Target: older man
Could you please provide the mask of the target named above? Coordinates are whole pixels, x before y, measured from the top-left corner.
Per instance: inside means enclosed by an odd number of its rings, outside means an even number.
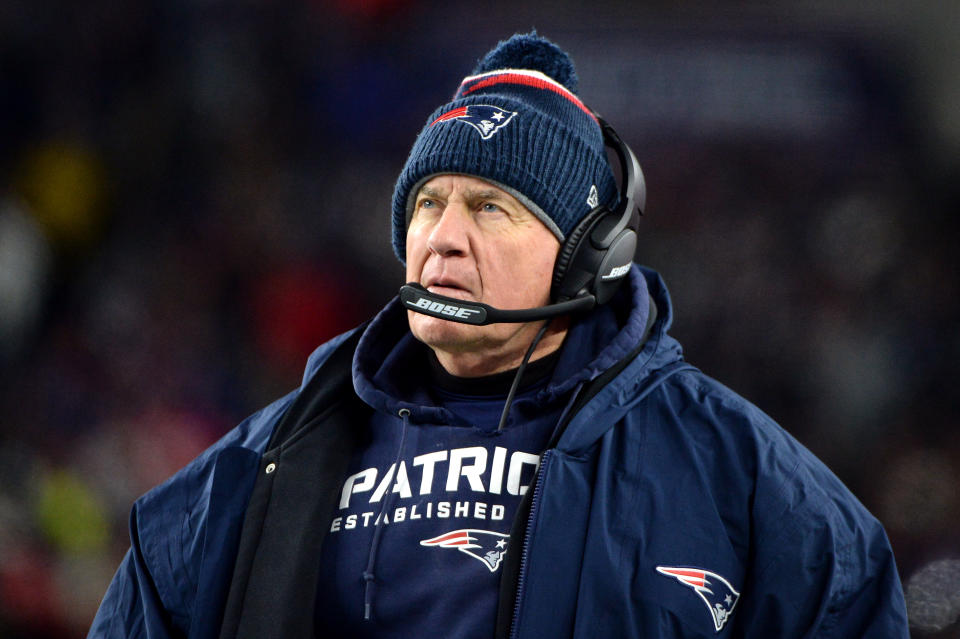
[[[406,266],[406,287],[373,321],[322,346],[311,356],[301,388],[249,418],[175,476],[137,501],[131,520],[132,545],[91,628],[91,637],[413,637],[907,637],[904,601],[889,544],[880,525],[818,460],[755,407],[684,362],[678,343],[666,334],[673,317],[666,289],[656,273],[631,264],[645,189],[631,150],[577,96],[572,62],[557,46],[533,34],[500,43],[461,84],[453,100],[429,117],[397,182],[393,203],[394,250]],[[619,189],[607,158],[608,146],[621,163]]]

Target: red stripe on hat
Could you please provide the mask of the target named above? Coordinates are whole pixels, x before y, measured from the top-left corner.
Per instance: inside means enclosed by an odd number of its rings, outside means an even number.
[[[433,121],[430,125],[431,126],[439,122],[460,117],[466,115],[467,110],[468,106],[464,106],[452,110],[445,113],[441,115]]]
[[[461,88],[460,96],[465,96],[481,88],[503,83],[524,85],[549,90],[569,100],[596,121],[596,116],[572,93],[560,86],[535,77],[513,73],[502,74],[485,77],[468,88]]]

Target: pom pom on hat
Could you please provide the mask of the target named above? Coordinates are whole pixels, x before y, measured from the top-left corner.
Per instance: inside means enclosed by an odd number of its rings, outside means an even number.
[[[471,75],[476,75],[500,69],[522,69],[540,71],[576,94],[578,88],[578,80],[572,60],[560,47],[546,39],[538,36],[535,31],[528,34],[518,34],[505,41],[501,41],[496,48],[487,53],[474,69]]]
[[[417,192],[426,181],[440,174],[462,174],[478,177],[506,190],[528,208],[561,242],[598,203],[615,206],[617,197],[616,184],[606,156],[601,129],[593,113],[574,93],[579,85],[572,60],[560,47],[535,33],[514,35],[483,56],[471,75],[462,81],[452,101],[433,112],[417,139],[396,184],[392,204],[393,248],[400,261],[405,263],[405,238]]]

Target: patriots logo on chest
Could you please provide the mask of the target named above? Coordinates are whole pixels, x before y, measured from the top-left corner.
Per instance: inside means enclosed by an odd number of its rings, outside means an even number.
[[[420,541],[420,545],[456,549],[482,562],[490,572],[495,572],[499,568],[506,550],[509,535],[478,529],[460,529],[429,539]]]
[[[663,575],[674,578],[682,584],[691,588],[696,592],[706,605],[711,614],[716,632],[720,631],[729,619],[738,600],[740,595],[726,579],[713,572],[695,568],[657,566],[656,570]]]
[[[512,120],[518,113],[490,105],[469,105],[456,108],[441,115],[430,124],[431,127],[437,124],[456,120],[470,125],[479,132],[481,138],[485,140],[490,138]]]

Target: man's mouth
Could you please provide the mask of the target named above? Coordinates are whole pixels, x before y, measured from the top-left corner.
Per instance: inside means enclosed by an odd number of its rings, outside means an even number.
[[[470,291],[458,282],[454,280],[446,278],[429,279],[424,283],[424,287],[432,293],[460,299],[466,299],[471,296]]]

